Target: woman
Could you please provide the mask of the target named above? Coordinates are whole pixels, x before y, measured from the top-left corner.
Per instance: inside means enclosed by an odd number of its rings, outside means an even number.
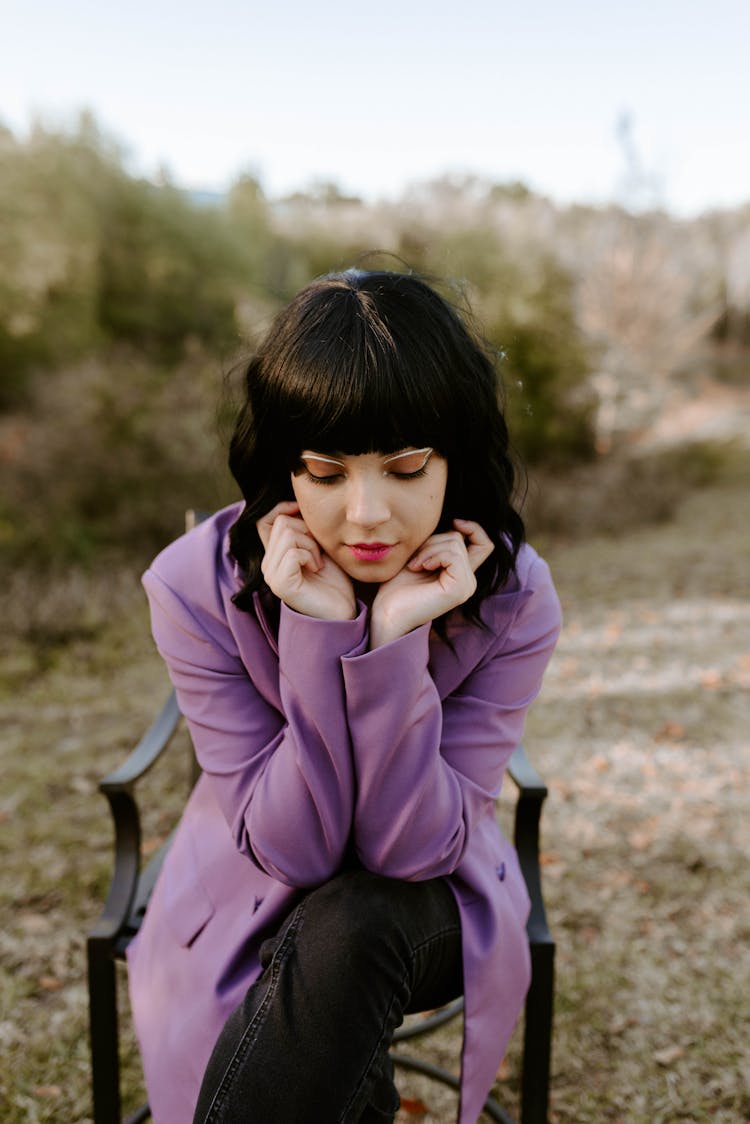
[[[214,1121],[307,1122],[392,1120],[399,1103],[386,1050],[404,1012],[434,1007],[464,992],[466,1005],[460,1122],[477,1120],[528,987],[527,896],[515,853],[498,831],[494,809],[506,766],[560,630],[559,606],[546,566],[523,540],[523,523],[512,504],[513,475],[493,363],[454,310],[416,276],[352,270],[312,282],[282,311],[247,370],[246,399],[231,444],[230,465],[245,498],[166,548],[144,577],[156,642],[168,666],[203,769],[155,889],[144,923],[129,952],[132,1003],[155,1124]]]

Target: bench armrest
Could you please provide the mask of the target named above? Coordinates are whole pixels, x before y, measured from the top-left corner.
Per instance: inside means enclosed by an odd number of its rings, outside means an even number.
[[[133,785],[147,773],[159,758],[169,743],[177,728],[180,718],[180,713],[174,690],[172,690],[157,718],[124,763],[102,780],[99,785],[100,792],[108,796],[118,793],[132,792]]]
[[[521,795],[537,799],[541,803],[546,797],[548,793],[547,787],[529,760],[521,743],[514,750],[508,765],[508,772],[511,778],[517,786]]]
[[[528,759],[520,744],[515,749],[508,767],[509,774],[519,789],[515,812],[514,841],[522,871],[531,902],[531,908],[527,926],[530,943],[534,945],[543,944],[552,944],[552,938],[548,927],[542,894],[540,860],[540,822],[543,803],[548,794],[548,789]]]
[[[103,911],[90,935],[90,940],[114,942],[126,926],[131,912],[138,884],[141,866],[141,830],[139,810],[135,796],[135,785],[153,766],[167,747],[177,729],[181,717],[174,691],[172,691],[157,718],[125,762],[100,782],[99,789],[108,800],[114,825],[114,867],[112,879]]]

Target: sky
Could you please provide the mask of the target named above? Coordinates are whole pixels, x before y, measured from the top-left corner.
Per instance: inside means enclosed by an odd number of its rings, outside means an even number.
[[[660,205],[682,216],[750,201],[750,0],[633,0],[619,5],[602,0],[377,0],[278,0],[272,1],[198,0],[0,0],[0,121],[22,138],[35,117],[65,127],[83,109],[92,110],[100,126],[124,146],[129,171],[153,177],[163,168],[176,183],[189,189],[224,190],[242,173],[253,173],[271,198],[327,181],[369,200],[398,198],[407,185],[447,174],[474,174],[500,183],[518,180],[560,202]]]

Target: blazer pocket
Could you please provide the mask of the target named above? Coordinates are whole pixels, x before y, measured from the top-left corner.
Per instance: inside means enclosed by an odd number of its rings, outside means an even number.
[[[164,872],[166,879],[164,890],[164,908],[167,924],[181,946],[189,947],[199,935],[215,912],[215,907],[200,878],[190,840],[184,840],[180,855],[174,855],[174,861]]]

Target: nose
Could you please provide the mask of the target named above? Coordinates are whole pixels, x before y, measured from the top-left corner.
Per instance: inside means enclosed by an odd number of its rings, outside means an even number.
[[[391,514],[387,494],[387,481],[380,472],[353,474],[347,482],[346,516],[349,523],[365,528],[373,528],[386,522]]]

